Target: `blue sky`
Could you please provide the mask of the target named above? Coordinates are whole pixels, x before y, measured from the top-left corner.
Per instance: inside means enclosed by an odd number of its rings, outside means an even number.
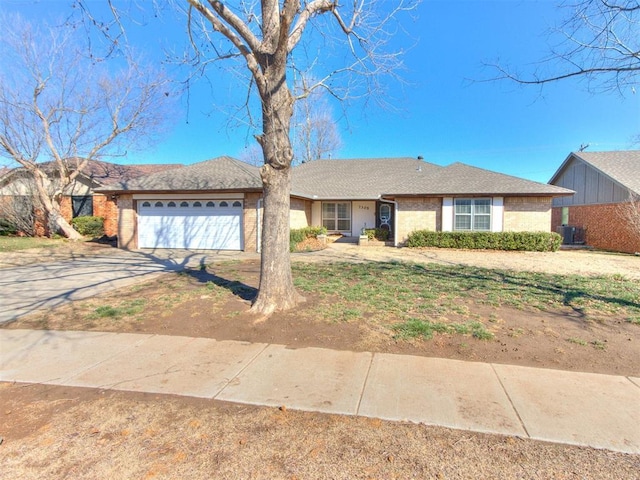
[[[446,165],[457,161],[516,176],[546,182],[570,152],[587,143],[590,151],[638,148],[633,138],[640,133],[640,98],[630,92],[593,95],[587,91],[586,84],[577,80],[546,85],[543,89],[536,87],[523,87],[507,82],[481,82],[497,74],[482,65],[487,62],[499,61],[525,72],[548,53],[546,32],[561,21],[567,12],[557,8],[555,1],[515,0],[489,1],[425,1],[419,8],[417,19],[403,24],[417,44],[405,55],[404,86],[394,86],[396,110],[387,111],[357,103],[347,108],[345,118],[339,105],[333,108],[339,123],[343,146],[335,158],[422,156],[429,162]],[[233,98],[239,91],[228,73],[221,69],[191,89],[188,113],[186,98],[182,101],[171,128],[159,143],[148,150],[130,153],[128,160],[133,163],[191,163],[223,155],[240,156],[252,139],[248,127],[232,125],[227,121],[229,108],[222,99]],[[162,47],[183,44],[186,37],[184,25],[168,22],[152,30],[163,34],[156,38],[148,29],[131,35],[131,40],[151,57],[160,56]],[[69,9],[69,2],[58,0],[0,0],[2,7],[35,19],[42,13],[61,16]]]

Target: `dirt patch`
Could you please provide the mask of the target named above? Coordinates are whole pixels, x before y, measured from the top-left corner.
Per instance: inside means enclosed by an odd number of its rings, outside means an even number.
[[[314,237],[307,237],[300,243],[296,244],[295,248],[295,252],[312,252],[324,250],[327,246],[327,241],[321,241]]]
[[[640,456],[525,440],[518,438],[458,431],[424,425],[229,404],[211,400],[38,385],[18,385],[0,384],[0,399],[4,441],[0,448],[3,478],[73,478],[92,479],[115,478],[164,479],[170,478],[269,479],[333,478],[344,479],[464,478],[469,479],[573,478],[590,479],[613,478],[635,478],[640,468]]]

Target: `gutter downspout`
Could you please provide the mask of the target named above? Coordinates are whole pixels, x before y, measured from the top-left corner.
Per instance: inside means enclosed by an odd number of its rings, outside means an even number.
[[[394,204],[394,247],[398,247],[398,234],[397,236],[398,230],[398,225],[397,227],[398,219],[398,215],[397,217],[398,209],[398,205],[397,201],[383,199],[382,196],[377,197],[380,202],[389,203]]]
[[[262,234],[261,229],[261,216],[260,214],[262,207],[263,198],[262,197],[258,199],[256,207],[256,215],[257,235],[256,234],[257,241],[257,247],[256,249],[257,253],[261,253],[261,238]]]

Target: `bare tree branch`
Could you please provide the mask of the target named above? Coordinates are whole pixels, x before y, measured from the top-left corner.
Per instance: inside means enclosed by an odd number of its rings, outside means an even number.
[[[625,220],[629,229],[638,240],[638,244],[640,245],[640,196],[632,193],[626,202],[621,203],[618,208],[623,220]]]
[[[167,79],[160,71],[150,69],[131,55],[119,60],[125,67],[113,68],[102,61],[98,62],[82,49],[83,41],[73,30],[28,23],[18,16],[0,18],[3,29],[3,42],[0,46],[0,51],[5,67],[0,74],[0,156],[12,161],[30,172],[38,202],[59,229],[72,238],[78,238],[77,234],[60,213],[60,199],[74,180],[82,174],[89,162],[110,155],[117,155],[132,146],[141,145],[158,131],[166,117],[162,113],[172,100]]]
[[[499,71],[499,75],[491,80],[507,79],[525,85],[541,85],[573,78],[583,78],[589,82],[589,88],[598,91],[617,91],[623,93],[629,88],[634,92],[640,70],[640,4],[637,0],[620,0],[616,2],[605,0],[582,0],[575,3],[567,3],[562,6],[567,12],[567,18],[553,33],[560,41],[550,48],[550,55],[541,61],[534,71],[525,75],[515,72],[510,68],[495,63],[487,65]]]

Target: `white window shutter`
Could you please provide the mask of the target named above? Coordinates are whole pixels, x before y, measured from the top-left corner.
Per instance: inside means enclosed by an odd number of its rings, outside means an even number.
[[[453,201],[453,197],[444,197],[442,203],[442,232],[448,232],[453,231],[453,220],[454,216]]]
[[[504,197],[493,197],[492,205],[491,220],[492,223],[491,228],[491,232],[503,232],[503,223],[504,201]]]

